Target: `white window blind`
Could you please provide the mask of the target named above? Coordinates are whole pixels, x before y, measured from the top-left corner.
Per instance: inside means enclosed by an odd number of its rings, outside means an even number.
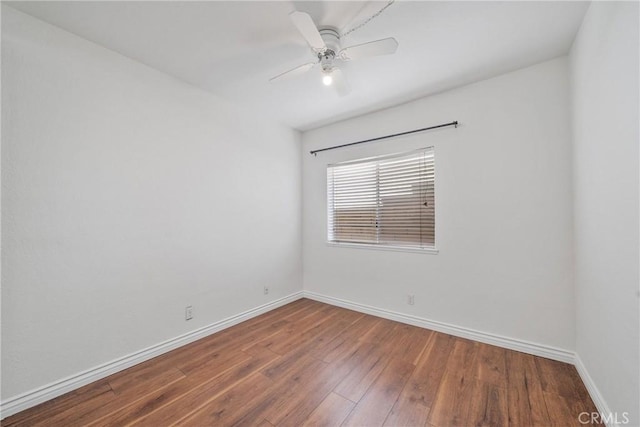
[[[333,242],[354,243],[425,248],[433,248],[435,244],[435,205],[434,188],[435,168],[433,147],[412,152],[329,165],[327,169],[328,209],[328,241]]]

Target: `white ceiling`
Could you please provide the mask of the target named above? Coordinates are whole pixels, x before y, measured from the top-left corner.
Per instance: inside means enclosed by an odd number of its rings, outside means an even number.
[[[583,2],[437,2],[397,0],[378,17],[342,40],[343,46],[389,37],[397,38],[399,47],[395,55],[370,58],[351,62],[343,68],[352,87],[352,93],[342,99],[332,90],[322,85],[318,68],[294,80],[268,83],[270,77],[313,59],[312,53],[287,16],[294,9],[308,12],[319,26],[334,26],[344,31],[360,23],[384,6],[387,2],[305,1],[218,1],[206,2],[152,1],[78,1],[8,2],[13,7],[234,102],[250,105],[256,112],[267,115],[296,129],[305,130],[511,71],[567,53],[589,4]]]

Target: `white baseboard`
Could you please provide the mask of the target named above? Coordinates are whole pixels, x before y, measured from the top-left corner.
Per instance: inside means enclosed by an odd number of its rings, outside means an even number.
[[[303,296],[307,298],[368,314],[432,330],[501,347],[572,364],[574,363],[574,352],[527,341],[497,335],[468,328],[458,326],[374,307],[308,291],[304,291]]]
[[[232,326],[303,297],[303,292],[299,291],[290,295],[246,311],[174,338],[85,371],[57,381],[0,402],[0,420],[4,418],[44,402],[88,384],[172,350]]]
[[[611,413],[611,412],[606,402],[592,379],[578,354],[575,354],[575,366],[585,386],[599,413],[606,416]],[[607,423],[607,427],[616,427],[620,425],[614,422],[615,423]]]

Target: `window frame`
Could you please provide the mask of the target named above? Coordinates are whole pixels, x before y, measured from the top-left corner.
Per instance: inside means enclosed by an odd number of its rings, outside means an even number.
[[[437,248],[435,219],[436,215],[435,209],[435,179],[436,170],[435,159],[436,155],[435,145],[407,151],[384,155],[374,156],[335,163],[327,164],[325,172],[326,176],[326,223],[326,245],[332,247],[337,247],[362,249],[423,253],[426,254],[439,254],[439,249]],[[332,231],[330,226],[332,213],[331,210],[332,203],[330,199],[329,172],[332,167],[352,165],[375,162],[409,156],[413,153],[417,154],[431,151],[433,158],[433,191],[434,211],[433,215],[434,221],[433,229],[434,237],[434,241],[433,246],[429,245],[416,245],[410,244],[404,245],[400,242],[371,243],[367,242],[356,242],[335,240],[331,240],[331,235]],[[376,185],[381,184],[377,180]]]

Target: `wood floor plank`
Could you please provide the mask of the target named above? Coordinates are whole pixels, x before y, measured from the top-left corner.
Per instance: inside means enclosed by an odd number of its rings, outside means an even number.
[[[495,347],[336,307],[308,299],[301,299],[174,350],[3,420],[1,426],[145,426],[194,425],[282,427],[305,425],[369,425],[442,427],[453,426],[521,426],[578,425],[579,412],[595,412],[595,407],[575,368],[570,365]]]
[[[327,325],[332,323],[339,313],[333,310],[325,313],[321,316],[309,318],[306,323],[296,323],[295,326],[287,336],[279,337],[280,339],[269,347],[274,352],[282,355],[307,345],[308,343],[316,338],[327,329]]]
[[[431,405],[434,399],[442,377],[448,358],[453,346],[454,338],[450,336],[434,332],[429,334],[427,343],[415,363],[416,367],[391,410],[385,422],[385,426],[425,426],[429,415]]]
[[[143,418],[147,417],[145,422],[157,425],[169,423],[173,415],[189,409],[195,409],[197,405],[205,402],[231,385],[236,383],[239,375],[246,374],[258,369],[273,359],[260,360],[246,354],[236,355],[235,360],[228,360],[221,364],[211,365],[186,379],[166,388],[160,393],[153,393],[113,412],[101,420],[95,423],[96,426],[121,426],[136,422],[141,423]]]
[[[330,393],[304,421],[303,420],[302,426],[309,427],[329,427],[342,425],[342,423],[355,406],[355,403],[335,393]]]
[[[507,353],[506,361],[507,367],[508,401],[508,414],[510,424],[514,426],[547,426],[551,424],[540,381],[534,357],[523,353],[513,351]]]
[[[503,387],[499,387],[492,383],[488,383],[480,380],[475,380],[473,386],[472,399],[470,400],[469,415],[465,425],[481,427],[481,426],[492,427],[505,427],[509,425],[507,402],[507,390]]]
[[[567,368],[569,376],[570,376],[573,382],[574,388],[578,397],[576,403],[579,408],[585,412],[598,412],[597,408],[591,398],[575,367],[573,366],[568,366]]]
[[[258,345],[253,345],[245,349],[241,352],[254,356],[259,357],[267,355],[275,358],[273,359],[283,360],[283,357],[280,355],[275,353],[269,349],[265,347]]]
[[[559,427],[576,426],[580,425],[577,415],[572,414],[570,405],[569,405],[564,397],[550,392],[544,392],[544,398],[550,417],[550,426]]]
[[[403,392],[404,398],[412,402],[418,403],[430,409],[434,402],[451,353],[457,338],[442,333],[434,332],[432,337],[421,357],[415,370]]]
[[[220,426],[233,425],[233,418],[243,413],[244,409],[251,404],[253,400],[272,386],[273,382],[258,371],[257,373],[251,375],[208,403],[197,411],[186,416],[186,417],[170,425],[175,425],[199,427],[206,426]]]
[[[279,329],[291,323],[285,320],[277,320],[253,328],[249,330],[244,329],[240,330],[237,336],[229,335],[223,340],[215,341],[212,338],[209,345],[194,352],[188,357],[182,357],[175,361],[175,366],[188,375],[192,370],[197,369],[204,364],[208,363],[217,358],[229,357],[231,353],[241,351],[256,342],[270,336],[278,333]]]
[[[230,339],[233,346],[243,349],[267,337],[277,333],[284,327],[285,327],[293,322],[287,318],[275,319],[271,321],[253,325],[240,333],[242,334],[230,334]]]
[[[328,306],[323,309],[310,314],[295,322],[290,322],[277,333],[270,336],[262,340],[258,341],[258,345],[261,345],[269,349],[278,354],[284,354],[293,349],[297,349],[296,343],[300,342],[303,338],[309,336],[304,333],[310,330],[319,330],[322,323],[330,321],[332,316],[337,314],[336,308]]]
[[[280,356],[276,361],[263,369],[262,372],[266,377],[276,381],[283,377],[288,377],[296,374],[302,369],[318,360],[302,351],[297,352],[293,352],[284,356]],[[271,351],[268,349],[263,349],[262,352]]]
[[[323,348],[316,348],[311,353],[316,357],[328,363],[332,362],[343,357],[360,344],[360,338],[368,332],[371,328],[382,320],[372,316],[366,316],[355,321],[350,327],[343,330]]]
[[[195,382],[184,379],[174,383],[167,387],[145,395],[140,398],[112,408],[112,412],[104,414],[101,418],[88,422],[84,425],[93,427],[116,426],[123,426],[128,424],[137,422],[146,415],[151,413],[156,410],[187,394],[194,387]]]
[[[167,403],[161,407],[142,415],[135,421],[135,425],[150,426],[169,425],[183,418],[188,414],[193,413],[224,392],[241,382],[240,378],[248,377],[255,373],[259,372],[262,368],[275,360],[276,355],[265,354],[257,356],[252,356],[217,375],[213,375],[204,382],[198,382],[194,385],[189,384],[189,389],[172,399],[164,399]]]
[[[359,364],[355,366],[353,370],[342,380],[335,390],[340,395],[354,402],[358,402],[370,386],[389,363],[389,359],[385,357],[379,346],[371,343],[364,343],[370,345],[367,347],[362,347],[368,349],[366,353]]]
[[[324,362],[319,369],[314,370],[312,376],[305,380],[296,379],[295,383],[286,384],[287,388],[279,400],[286,403],[279,405],[273,404],[271,410],[266,413],[265,418],[275,425],[286,427],[296,427],[302,424],[307,418],[327,397],[348,374],[359,365],[361,359],[366,352],[365,347],[375,347],[364,342],[362,351],[357,350],[332,364]]]
[[[243,357],[246,353],[243,353],[236,345],[231,348],[222,348],[216,351],[211,352],[202,357],[195,357],[191,360],[182,362],[177,364],[176,367],[178,369],[186,375],[194,375],[201,371],[208,371],[212,367],[220,365],[224,365],[235,360],[239,357]]]
[[[59,414],[70,409],[75,414],[75,408],[82,407],[86,402],[90,407],[92,401],[98,401],[111,400],[116,398],[107,380],[100,380],[68,393],[21,412],[2,421],[0,425],[8,427],[16,425],[34,425]]]
[[[425,406],[418,402],[412,401],[409,396],[401,394],[392,408],[387,418],[384,423],[384,426],[391,427],[401,426],[410,427],[425,426],[430,412],[430,408]]]
[[[292,351],[304,348],[308,352],[310,353],[332,341],[343,331],[347,329],[363,315],[355,316],[354,313],[348,310],[341,310],[329,315],[332,316],[325,321],[317,323],[313,328],[307,330],[300,334],[298,338],[290,340],[273,349],[273,351],[283,354]]]
[[[300,426],[331,392],[340,381],[345,373],[323,362],[324,365],[317,369],[311,377],[306,380],[298,381],[294,384],[289,384],[289,388],[283,393],[278,403],[274,404],[267,413],[265,418],[273,424],[284,427],[295,427]]]
[[[370,329],[359,338],[361,341],[366,342],[383,345],[386,344],[393,335],[395,328],[399,327],[400,323],[385,319],[381,319],[374,324]]]
[[[571,399],[579,399],[578,391],[575,388],[569,365],[565,363],[540,357],[535,359],[542,387],[545,392],[554,394]]]
[[[356,406],[351,412],[342,425],[345,426],[382,426],[390,412],[398,397],[415,368],[414,365],[403,360],[397,359],[393,359],[386,367],[376,379]]]
[[[418,364],[419,358],[422,354],[433,333],[433,331],[409,325],[401,325],[397,332],[398,340],[390,340],[391,346],[391,352],[390,357],[399,358],[415,365]]]
[[[295,319],[322,306],[322,304],[310,299],[303,298],[275,309],[256,317],[244,321],[236,325],[243,329],[250,329],[254,326],[281,320]]]
[[[121,377],[117,380],[109,380],[109,383],[114,393],[118,395],[129,392],[130,390],[135,389],[137,393],[143,393],[155,390],[158,387],[162,387],[164,384],[168,384],[184,377],[184,373],[175,368],[163,369],[159,369],[153,365],[147,365],[146,369],[137,372],[129,376],[125,376]]]
[[[170,375],[161,375],[156,378],[151,378],[139,384],[130,384],[117,395],[115,399],[103,402],[99,405],[93,406],[88,410],[79,410],[75,408],[69,411],[68,415],[60,425],[67,427],[85,427],[97,421],[131,403],[157,393],[161,393],[165,388],[169,387],[187,378],[179,371],[175,369],[170,371]],[[58,425],[60,419],[56,417],[48,420],[47,425]]]
[[[567,413],[563,410],[560,412],[572,414],[575,423],[576,414],[587,413],[587,414],[598,413],[597,408],[590,397],[574,366],[564,364],[562,371],[562,375],[566,375],[566,378],[571,379],[574,391],[577,397],[563,396],[556,405],[560,404],[568,408]],[[599,416],[595,419],[589,417],[589,422],[585,424],[579,420],[575,425],[580,425],[599,426],[604,425]],[[545,400],[553,397],[553,393],[545,393]],[[582,420],[587,418],[583,415]]]
[[[115,404],[119,405],[117,396],[112,392],[106,392],[96,396],[91,399],[80,402],[64,410],[40,419],[27,421],[24,425],[34,426],[51,426],[60,425],[68,426],[81,425],[78,421],[79,417],[86,416],[92,414],[106,406]]]
[[[271,422],[270,415],[275,411],[283,411],[288,404],[287,400],[294,392],[299,390],[300,384],[304,384],[310,381],[320,369],[328,365],[308,355],[302,353],[299,357],[290,358],[286,365],[286,369],[282,370],[283,365],[279,362],[273,365],[278,367],[273,371],[268,368],[261,371],[264,376],[272,381],[271,387],[253,398],[251,402],[246,405],[242,414],[236,414],[236,416],[228,420],[230,424],[240,426],[248,424],[258,419],[265,419]]]
[[[476,370],[477,343],[464,339],[456,338],[454,346],[445,369],[445,372],[438,390],[436,399],[431,409],[428,422],[437,426],[466,426],[469,412],[469,404],[473,398],[474,375]]]
[[[316,312],[320,308],[324,307],[322,304],[308,299],[303,299],[248,320],[237,325],[232,328],[226,329],[211,336],[201,341],[210,342],[217,340],[223,341],[219,345],[229,341],[236,343],[243,342],[245,346],[251,345],[256,341],[255,338],[264,338],[264,336],[271,334],[271,330],[279,331],[283,326],[291,323],[291,319],[298,320]]]
[[[481,381],[491,384],[497,387],[506,388],[507,386],[506,363],[506,350],[502,348],[486,344],[479,346],[477,361],[477,369],[476,378]]]

